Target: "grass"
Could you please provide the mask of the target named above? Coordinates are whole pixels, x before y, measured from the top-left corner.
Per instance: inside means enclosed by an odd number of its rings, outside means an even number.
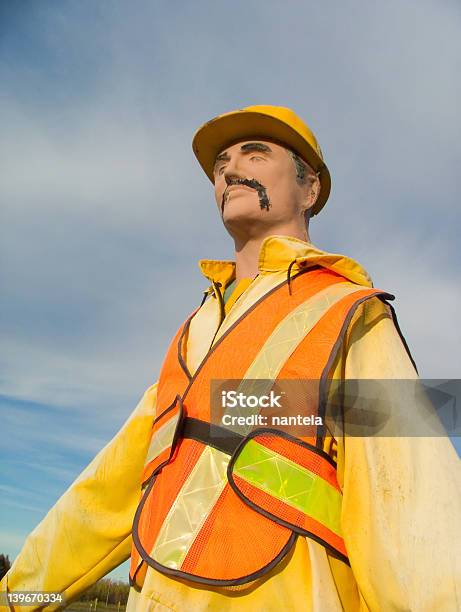
[[[64,609],[68,612],[103,612],[124,612],[126,607],[125,604],[120,604],[120,608],[116,605],[108,604],[106,607],[105,602],[98,602],[95,610],[94,600],[92,601],[80,601],[69,604],[70,605]]]

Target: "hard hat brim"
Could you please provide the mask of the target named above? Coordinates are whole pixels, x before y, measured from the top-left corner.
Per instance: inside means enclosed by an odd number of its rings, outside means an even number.
[[[318,174],[321,186],[319,197],[316,202],[312,214],[316,214],[323,208],[330,194],[331,184],[330,174],[326,165],[311,145],[306,141],[304,137],[282,120],[257,111],[247,110],[240,110],[228,113],[215,118],[206,123],[198,129],[193,138],[192,147],[198,161],[211,182],[214,183],[213,169],[217,155],[227,147],[242,140],[258,138],[264,140],[269,140],[293,150],[313,168]]]

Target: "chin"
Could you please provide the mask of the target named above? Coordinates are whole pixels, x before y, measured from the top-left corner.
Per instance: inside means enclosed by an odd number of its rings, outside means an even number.
[[[224,214],[223,219],[224,226],[231,235],[245,235],[249,236],[253,234],[257,235],[267,230],[269,224],[262,218],[260,214],[250,213],[247,211],[247,213],[234,211],[233,213]]]

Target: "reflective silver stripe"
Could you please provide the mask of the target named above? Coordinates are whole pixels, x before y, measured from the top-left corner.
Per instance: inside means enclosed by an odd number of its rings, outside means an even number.
[[[230,457],[224,453],[209,446],[206,446],[177,496],[164,521],[152,550],[150,556],[163,565],[175,569],[180,569],[183,562],[192,544],[227,483],[227,477],[226,472]]]
[[[153,435],[147,454],[146,465],[154,459],[170,446],[172,445],[174,435],[179,416],[179,411],[177,413],[159,428]]]
[[[290,356],[313,328],[331,307],[350,294],[368,289],[349,282],[341,282],[323,289],[293,310],[277,325],[247,370],[237,391],[249,395],[261,395],[269,392],[280,371]],[[238,404],[236,407],[228,408],[224,414],[247,417],[260,411],[259,407],[242,409]],[[252,429],[252,425],[244,426],[235,424],[227,428],[242,434],[248,433]]]

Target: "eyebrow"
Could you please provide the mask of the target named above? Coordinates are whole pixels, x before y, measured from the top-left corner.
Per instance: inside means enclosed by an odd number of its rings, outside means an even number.
[[[252,143],[247,143],[243,145],[242,144],[241,150],[242,152],[246,152],[255,151],[267,153],[272,153],[272,151],[269,146],[259,142],[250,142]]]
[[[216,167],[220,161],[230,161],[230,157],[228,153],[227,152],[223,152],[217,156],[214,165],[214,172],[216,169]]]
[[[247,143],[241,146],[241,152],[247,153],[255,151],[266,153],[273,153],[269,146],[259,142],[250,142],[252,143]],[[230,161],[230,157],[227,151],[224,151],[216,157],[214,165],[214,172],[219,162],[224,161]]]

